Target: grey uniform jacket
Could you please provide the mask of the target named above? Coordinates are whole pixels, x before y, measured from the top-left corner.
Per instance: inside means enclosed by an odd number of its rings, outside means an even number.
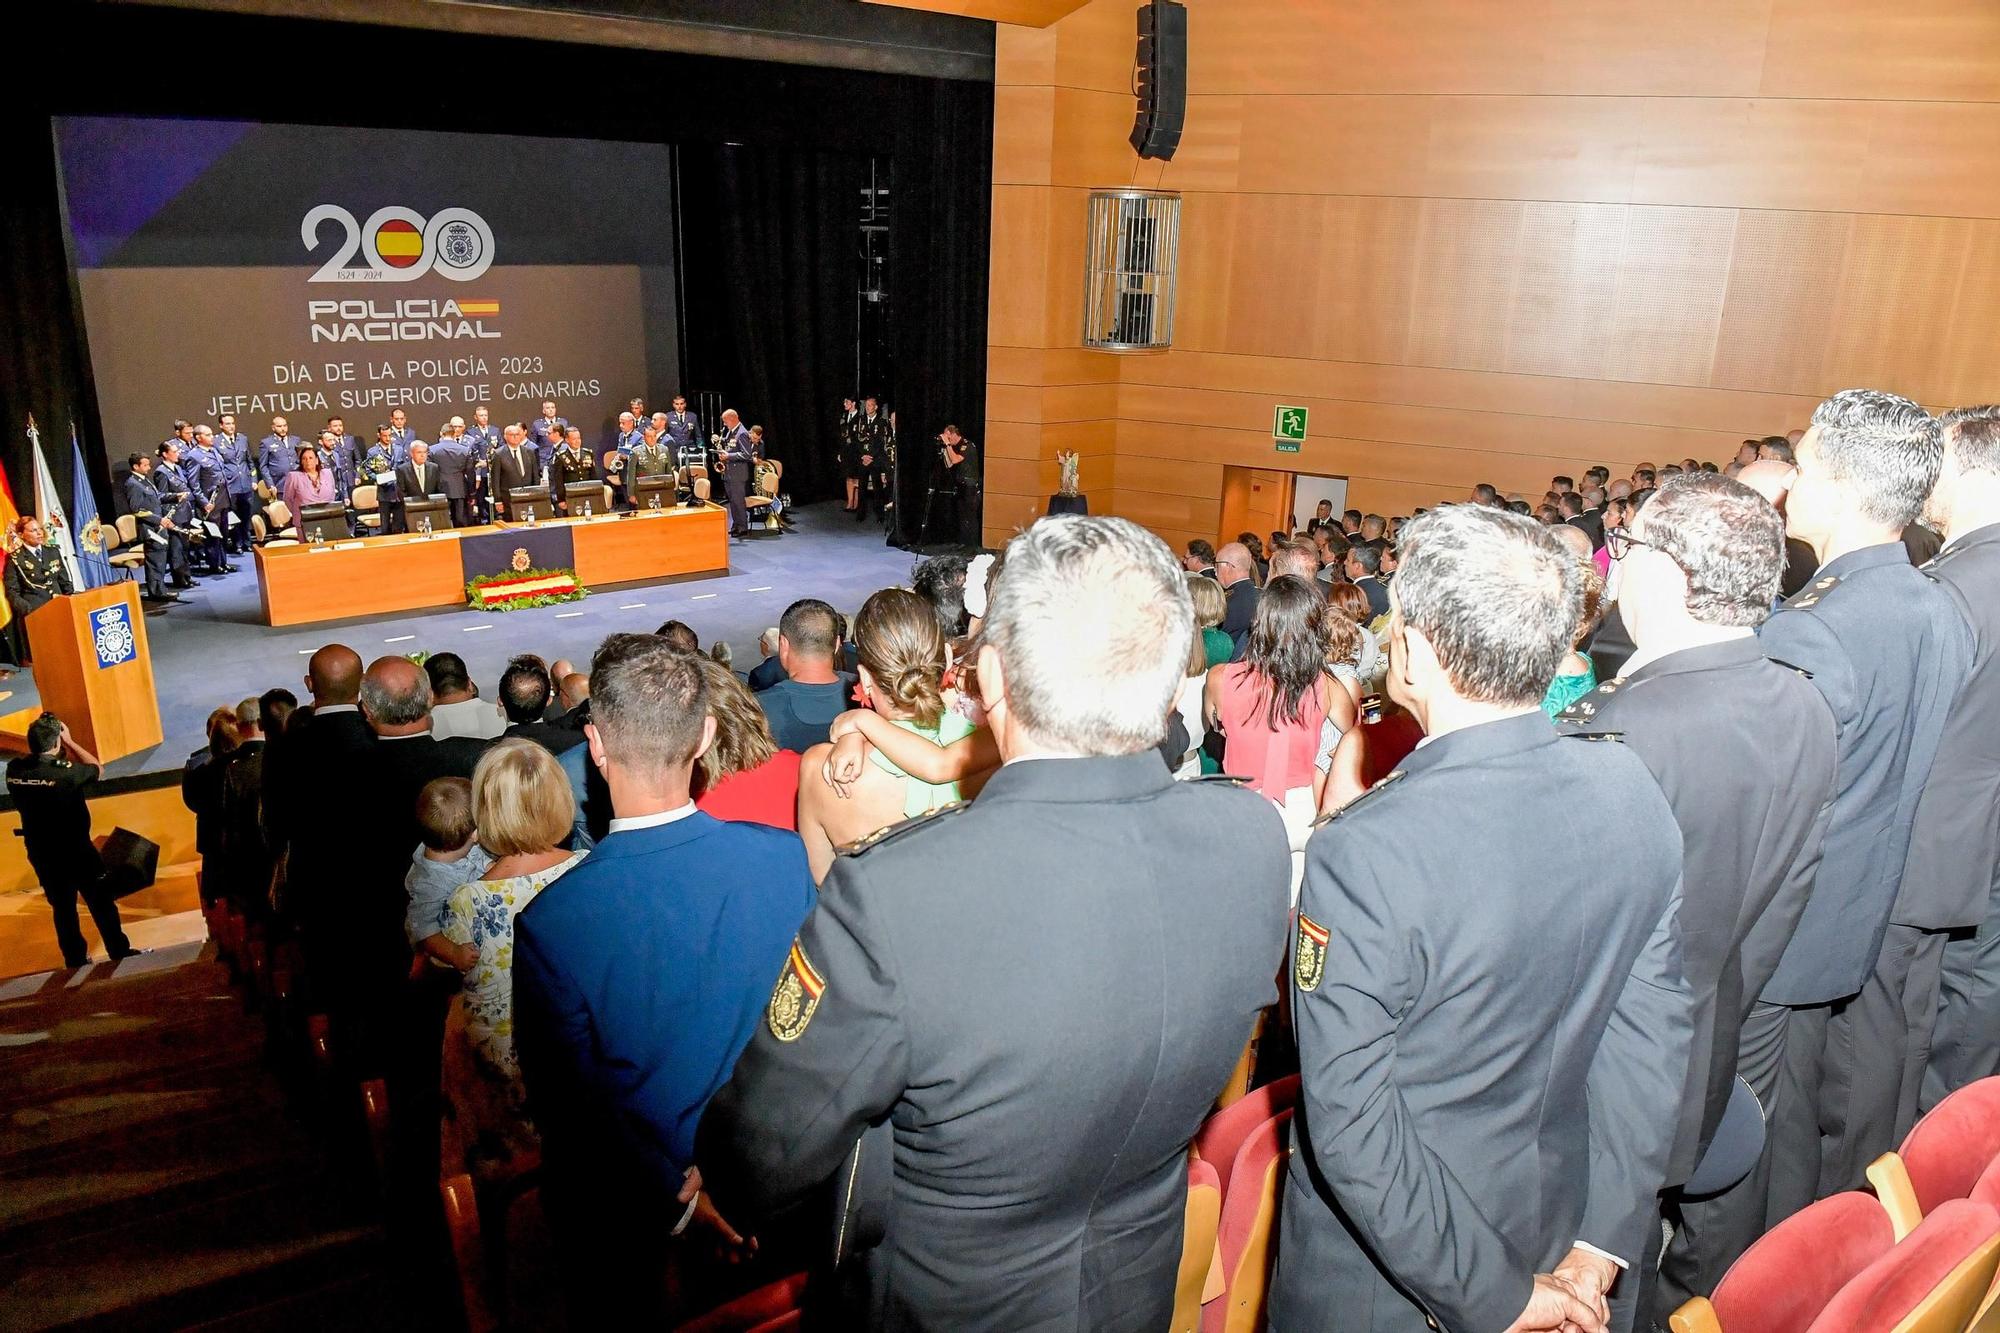
[[[724,1216],[760,1218],[837,1174],[869,1127],[858,1175],[881,1220],[882,1242],[856,1259],[867,1308],[848,1311],[845,1327],[971,1330],[1158,1330],[1170,1322],[1186,1200],[1186,1148],[1243,1048],[1258,1010],[1274,1001],[1286,934],[1290,857],[1271,803],[1223,782],[1173,783],[1154,750],[1121,757],[1029,760],[1001,768],[972,805],[879,835],[868,849],[837,858],[757,1034],[699,1126],[696,1158]]]
[[[1431,1322],[1450,1333],[1486,1333],[1509,1326],[1527,1303],[1534,1272],[1548,1272],[1579,1240],[1630,1264],[1639,1261],[1661,1188],[1687,1066],[1691,1016],[1677,937],[1682,842],[1671,811],[1644,765],[1618,741],[1562,738],[1539,710],[1443,735],[1411,753],[1400,770],[1320,827],[1309,840],[1290,980],[1302,1077],[1270,1308],[1275,1330],[1403,1333]],[[1593,858],[1550,855],[1550,832],[1570,827],[1583,811],[1595,827],[1619,829],[1620,867],[1606,874]]]
[[[1918,804],[1903,881],[1892,918],[1896,923],[1935,930],[1978,925],[1985,921],[2000,890],[2000,523],[1963,534],[1925,567],[1971,626],[1974,638],[1973,663],[1951,713]]]
[[[1972,634],[1953,602],[1932,578],[1910,566],[1902,543],[1892,542],[1848,552],[1827,563],[1809,585],[1774,612],[1759,633],[1766,654],[1809,672],[1839,726],[1839,758],[1835,797],[1822,860],[1808,904],[1763,998],[1775,1004],[1823,1005],[1858,992],[1877,959],[1903,877],[1913,816],[1954,700],[1970,668]]]
[[[1684,970],[1692,993],[1694,1026],[1688,1079],[1666,1183],[1686,1182],[1720,1121],[1734,1078],[1740,1029],[1769,979],[1806,906],[1822,852],[1837,763],[1837,731],[1825,701],[1801,673],[1767,659],[1755,636],[1670,653],[1583,696],[1561,719],[1565,729],[1616,732],[1659,782],[1684,836],[1684,865],[1680,922]]]

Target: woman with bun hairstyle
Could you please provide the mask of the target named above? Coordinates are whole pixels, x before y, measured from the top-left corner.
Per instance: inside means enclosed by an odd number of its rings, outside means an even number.
[[[857,614],[854,625],[861,692],[866,703],[868,731],[879,734],[908,733],[893,739],[933,748],[948,747],[974,730],[962,712],[947,707],[940,683],[946,660],[945,639],[930,603],[906,589],[885,589],[872,595]],[[834,746],[821,743],[806,753],[800,766],[799,833],[805,841],[815,880],[822,879],[833,862],[833,849],[879,829],[960,800],[958,781],[927,781],[900,768],[877,746],[870,746],[867,760],[843,787],[837,788],[825,777]]]

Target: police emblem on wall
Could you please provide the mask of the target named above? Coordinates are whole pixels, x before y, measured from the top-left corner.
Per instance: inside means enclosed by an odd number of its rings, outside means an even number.
[[[812,966],[795,939],[784,971],[774,991],[767,1009],[767,1023],[774,1037],[783,1042],[795,1041],[806,1030],[825,988],[825,982]]]
[[[469,209],[454,207],[443,209],[428,218],[409,208],[393,205],[376,210],[365,222],[358,222],[351,211],[336,204],[319,204],[307,212],[301,222],[301,241],[308,253],[317,249],[323,223],[337,223],[342,240],[308,282],[408,282],[430,273],[455,281],[471,281],[484,275],[493,261],[494,233],[484,218]]]
[[[1323,977],[1327,945],[1331,933],[1303,913],[1299,914],[1294,968],[1296,985],[1301,991],[1310,992],[1316,989]]]
[[[121,602],[89,613],[98,667],[107,669],[135,659],[137,655],[136,639],[130,618],[129,608]]]

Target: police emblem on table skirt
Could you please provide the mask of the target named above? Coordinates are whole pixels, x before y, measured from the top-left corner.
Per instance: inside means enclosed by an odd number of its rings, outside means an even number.
[[[1330,938],[1329,931],[1301,912],[1298,918],[1297,942],[1295,952],[1295,981],[1298,989],[1307,992],[1314,991],[1322,979],[1327,945]]]
[[[532,563],[529,551],[525,547],[514,550],[511,560],[511,568],[517,572],[524,572],[531,568]]]
[[[783,1042],[795,1041],[807,1028],[825,988],[825,982],[811,965],[799,944],[794,941],[785,969],[774,991],[767,1010],[767,1023],[775,1038]]]

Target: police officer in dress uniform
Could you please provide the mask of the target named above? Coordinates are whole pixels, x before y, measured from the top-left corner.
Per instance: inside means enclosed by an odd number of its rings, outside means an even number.
[[[1563,730],[1616,733],[1659,782],[1683,834],[1684,855],[1681,936],[1694,1016],[1692,1052],[1661,1203],[1677,1228],[1664,1272],[1657,1276],[1658,1228],[1647,1232],[1652,1244],[1615,1291],[1614,1328],[1666,1326],[1668,1313],[1693,1296],[1710,1294],[1723,1269],[1762,1231],[1764,1182],[1754,1177],[1712,1198],[1685,1200],[1681,1194],[1712,1139],[1740,1074],[1763,1106],[1776,1094],[1782,1011],[1757,1001],[1804,909],[1819,861],[1835,776],[1837,741],[1834,717],[1802,673],[1765,658],[1754,630],[1770,613],[1784,565],[1784,520],[1766,499],[1742,484],[1712,473],[1669,478],[1632,524],[1606,535],[1622,567],[1620,601],[1638,644],[1625,676],[1605,681],[1560,718]]]
[[[1274,1001],[1289,899],[1286,836],[1271,804],[1227,781],[1173,783],[1157,752],[1194,630],[1184,577],[1163,543],[1124,519],[1048,517],[1013,540],[986,616],[976,676],[1005,763],[975,801],[876,834],[837,857],[732,1079],[711,1102],[696,1137],[696,1161],[719,1210],[742,1229],[832,1180],[840,1210],[835,1323],[872,1328],[1159,1330],[1170,1320],[1181,1245],[1188,1143],[1243,1050],[1258,1012]]]
[[[678,456],[678,450],[685,446],[697,443],[700,439],[700,425],[698,417],[688,410],[686,398],[677,394],[672,400],[672,410],[664,414],[656,413],[654,419],[662,428],[666,446],[671,454]]]
[[[741,423],[735,409],[725,409],[721,415],[721,433],[717,442],[718,460],[723,470],[727,494],[726,498],[730,520],[730,537],[743,538],[749,535],[747,500],[755,461],[755,452],[749,431]]]
[[[861,477],[862,502],[856,511],[856,521],[860,522],[871,512],[880,519],[893,502],[888,471],[893,429],[887,417],[880,412],[878,400],[871,396],[864,399],[863,412],[852,431],[853,444]]]
[[[221,459],[229,507],[237,521],[232,529],[225,523],[228,552],[236,554],[248,552],[254,537],[252,519],[256,510],[255,486],[256,464],[248,438],[239,431],[234,414],[222,414],[218,420],[219,428],[214,437],[215,447]]]
[[[145,601],[168,604],[179,602],[180,598],[165,587],[171,566],[172,521],[166,511],[166,502],[156,487],[151,474],[155,460],[145,455],[133,454],[128,459],[129,470],[123,484],[124,511],[136,520],[145,557]]]
[[[471,453],[472,463],[470,475],[471,487],[468,497],[468,507],[476,522],[485,522],[492,512],[491,490],[489,470],[491,454],[503,441],[501,430],[490,422],[490,410],[483,404],[474,409],[474,423],[467,428],[465,437]]]
[[[19,814],[26,853],[52,909],[56,934],[66,968],[84,967],[89,961],[88,944],[80,929],[75,900],[82,895],[110,959],[116,960],[136,953],[124,935],[117,905],[105,886],[102,861],[90,835],[91,821],[85,791],[101,774],[98,760],[74,740],[66,726],[52,713],[44,712],[30,726],[26,737],[30,755],[7,762],[6,789]]]
[[[298,450],[303,444],[302,438],[289,432],[287,419],[281,416],[272,418],[271,432],[260,442],[256,458],[257,478],[271,490],[270,501],[281,498],[284,478],[298,467]]]
[[[392,410],[389,421],[390,435],[394,465],[399,466],[407,460],[409,447],[418,439],[413,428],[409,426],[406,412],[400,408]]]
[[[39,519],[32,514],[20,519],[14,527],[20,543],[6,559],[4,573],[4,593],[14,624],[20,625],[24,645],[27,616],[59,595],[72,595],[75,590],[59,550],[45,544],[45,532]]]
[[[856,427],[862,416],[855,399],[847,397],[842,399],[842,406],[834,428],[835,458],[845,485],[845,510],[851,512],[858,510],[862,503],[860,493],[862,474],[857,443]]]
[[[1953,934],[1945,944],[1940,1005],[1919,1107],[1926,1111],[1949,1093],[1978,1079],[2000,1074],[2000,407],[1945,413],[1943,467],[1926,512],[1948,543],[1926,568],[1971,624],[1975,639],[1974,664],[1952,712],[1917,811],[1905,881],[1934,883],[1943,902],[1971,903],[1978,931]]]
[[[569,426],[555,449],[549,468],[551,493],[557,512],[568,515],[573,511],[566,497],[566,488],[570,483],[595,480],[597,476],[595,460],[583,445],[580,429]],[[579,500],[574,513],[581,516],[586,501]],[[602,502],[591,503],[592,512],[602,511]]]
[[[227,563],[225,536],[229,525],[231,509],[225,469],[220,452],[214,448],[214,432],[204,423],[193,427],[193,443],[184,449],[182,467],[198,498],[196,519],[197,543],[203,551],[208,570],[214,573],[234,573],[237,567]]]
[[[182,589],[193,588],[197,582],[189,567],[188,552],[195,535],[194,527],[196,508],[193,487],[180,466],[180,443],[178,439],[169,439],[158,449],[159,461],[152,478],[160,496],[165,517],[171,521],[168,531],[169,543],[167,552],[175,586]]]
[[[356,435],[346,432],[344,418],[332,417],[327,420],[326,431],[331,432],[332,438],[329,443],[322,434],[322,462],[334,471],[337,496],[344,502],[350,497],[355,486],[361,483],[361,465],[366,453],[365,447]]]
[[[1780,1093],[1767,1112],[1771,1184],[1765,1219],[1772,1224],[1825,1194],[1861,1184],[1866,1163],[1898,1143],[1914,1116],[1919,1079],[1907,1069],[1918,1024],[1928,1033],[1935,1009],[1943,936],[1922,928],[1931,886],[1900,898],[1913,818],[1951,707],[1970,668],[1973,638],[1964,618],[1933,579],[1910,566],[1900,535],[1936,482],[1942,450],[1938,424],[1910,400],[1877,391],[1849,389],[1821,403],[1797,452],[1798,471],[1787,502],[1788,530],[1813,546],[1822,566],[1814,582],[1779,608],[1759,631],[1765,653],[1809,673],[1839,723],[1839,774],[1823,856],[1806,909],[1763,998],[1786,1008]]]
[[[1294,1021],[1302,1078],[1270,1305],[1272,1328],[1374,1333],[1599,1325],[1603,1290],[1643,1255],[1667,1164],[1688,1057],[1692,1009],[1679,958],[1680,836],[1666,802],[1641,761],[1613,737],[1562,738],[1537,706],[1573,638],[1583,593],[1577,561],[1529,518],[1473,506],[1445,506],[1406,527],[1389,636],[1389,693],[1422,723],[1428,739],[1372,790],[1323,820],[1308,844],[1291,971]],[[1587,858],[1549,858],[1545,839],[1582,809],[1620,834],[1620,874],[1607,876]],[[1468,881],[1465,847],[1479,848],[1476,884]],[[1467,624],[1466,602],[1493,613]]]
[[[545,400],[541,405],[542,415],[528,424],[528,438],[536,449],[542,468],[546,471],[549,467],[555,451],[565,436],[569,425],[567,419],[557,414],[555,402]]]

